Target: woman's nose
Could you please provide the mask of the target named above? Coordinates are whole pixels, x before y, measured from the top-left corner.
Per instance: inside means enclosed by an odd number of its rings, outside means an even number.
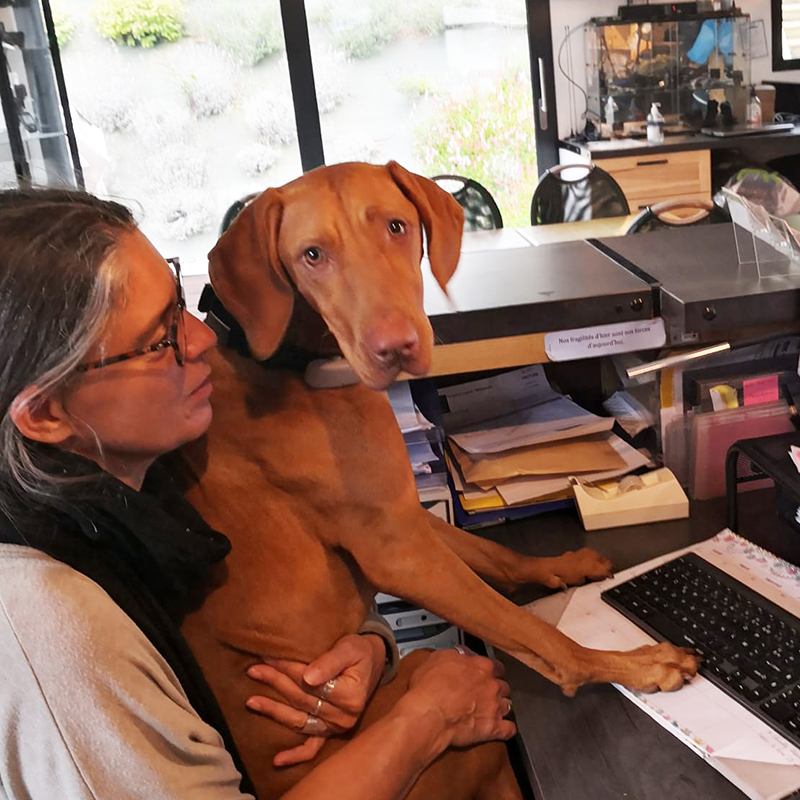
[[[189,361],[198,358],[203,355],[217,344],[217,337],[213,330],[191,313],[184,310],[184,322],[186,326],[186,360]]]

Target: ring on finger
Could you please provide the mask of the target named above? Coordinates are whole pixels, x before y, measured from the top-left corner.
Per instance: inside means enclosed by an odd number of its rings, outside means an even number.
[[[462,655],[468,655],[468,651],[467,648],[461,645],[455,645],[453,648],[456,652]]]
[[[308,714],[305,722],[301,729],[301,733],[312,735],[321,735],[327,730],[327,726],[325,722],[316,716]]]
[[[327,699],[335,687],[335,679],[329,679],[324,685],[321,692],[321,698]]]
[[[323,699],[321,696],[317,701],[315,708],[313,712],[311,712],[313,717],[318,717],[323,703]]]
[[[506,698],[507,703],[508,707],[504,715],[502,716],[506,716],[509,715],[512,711],[513,706],[510,698]]]

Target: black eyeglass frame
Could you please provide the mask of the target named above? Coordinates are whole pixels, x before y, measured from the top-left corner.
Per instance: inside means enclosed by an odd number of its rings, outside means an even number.
[[[184,322],[183,317],[186,307],[179,257],[165,259],[172,267],[175,274],[177,297],[174,315],[168,336],[149,346],[84,364],[79,365],[75,370],[82,372],[98,369],[170,348],[173,350],[177,365],[183,368],[185,361],[179,335]]]

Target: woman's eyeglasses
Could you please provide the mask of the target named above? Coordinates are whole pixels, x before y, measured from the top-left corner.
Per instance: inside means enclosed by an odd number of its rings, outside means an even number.
[[[77,366],[77,371],[82,372],[100,368],[170,348],[174,351],[175,358],[178,366],[182,367],[185,361],[184,357],[186,342],[184,312],[186,307],[179,258],[165,259],[173,271],[176,283],[176,291],[177,297],[173,317],[167,337],[151,345],[121,354]]]

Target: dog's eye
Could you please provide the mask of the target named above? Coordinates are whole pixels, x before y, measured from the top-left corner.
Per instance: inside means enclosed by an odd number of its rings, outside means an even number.
[[[388,227],[390,231],[393,235],[402,235],[405,231],[405,224],[402,220],[394,219],[388,223]]]
[[[322,259],[322,252],[319,248],[315,247],[310,247],[305,250],[303,254],[304,258],[309,265],[315,265],[319,264]]]

